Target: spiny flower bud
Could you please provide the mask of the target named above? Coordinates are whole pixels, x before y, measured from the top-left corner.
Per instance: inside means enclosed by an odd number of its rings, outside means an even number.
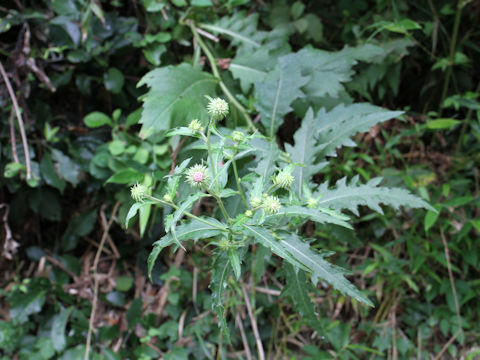
[[[307,201],[307,206],[310,208],[314,208],[316,207],[318,203],[318,199],[313,198],[309,198]]]
[[[232,137],[235,142],[240,143],[244,140],[245,137],[243,133],[239,131],[233,131],[232,136]]]
[[[148,195],[148,191],[147,187],[137,182],[134,186],[131,187],[131,197],[137,202],[142,202],[146,195]]]
[[[202,132],[203,130],[201,122],[197,119],[195,119],[191,121],[188,127],[192,130],[196,132],[197,131]]]
[[[249,217],[250,219],[253,215],[253,212],[250,210],[246,210],[245,212],[245,216]]]
[[[173,200],[170,194],[166,194],[163,196],[163,200],[169,203],[173,202]]]
[[[264,199],[263,204],[263,208],[266,212],[270,214],[277,214],[281,207],[281,204],[277,196],[268,196]]]
[[[220,98],[213,98],[208,97],[209,101],[209,103],[207,106],[207,111],[211,117],[215,120],[221,120],[227,116],[229,111],[229,107],[227,102],[224,100]]]
[[[294,181],[294,177],[291,175],[291,171],[287,169],[282,169],[274,178],[274,185],[278,186],[282,188],[286,189],[290,187]]]
[[[261,205],[261,199],[257,197],[255,197],[251,199],[250,204],[253,208],[255,208]]]
[[[200,188],[201,187],[205,185],[209,178],[209,175],[208,170],[204,165],[196,164],[188,169],[186,175],[186,180],[191,186]]]

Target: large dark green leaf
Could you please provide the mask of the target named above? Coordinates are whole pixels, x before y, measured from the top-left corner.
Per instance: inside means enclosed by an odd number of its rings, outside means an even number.
[[[217,85],[217,80],[211,75],[196,69],[185,63],[178,66],[169,66],[155,69],[146,74],[139,82],[138,86],[146,85],[150,88],[146,95],[142,97],[144,104],[140,123],[143,124],[142,133],[145,136],[151,135],[152,133],[168,129],[172,127],[188,124],[193,118],[207,119],[208,115],[205,108],[206,104],[205,95],[214,96],[214,92]]]

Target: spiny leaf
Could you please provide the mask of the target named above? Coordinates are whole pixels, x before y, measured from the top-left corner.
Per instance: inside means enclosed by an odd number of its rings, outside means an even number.
[[[255,83],[255,87],[256,107],[261,115],[261,121],[265,128],[269,137],[273,138],[283,121],[284,116],[292,110],[290,104],[297,99],[305,96],[301,89],[308,81],[309,77],[302,76],[300,65],[297,58],[293,58],[285,56],[280,58],[277,65],[273,71],[269,72],[263,81]]]
[[[246,53],[242,55],[237,55],[230,64],[229,69],[235,79],[239,80],[243,92],[248,93],[252,84],[256,82],[261,81],[267,76],[267,72],[273,62],[269,56],[269,50],[264,48],[259,48],[258,50],[252,53]]]
[[[247,16],[245,11],[239,11],[231,17],[223,17],[213,25],[205,24],[199,25],[203,28],[214,33],[218,34],[218,33],[227,35],[233,39],[232,45],[241,45],[246,46],[250,49],[255,48],[259,48],[262,42],[255,39],[258,37],[257,27],[259,14],[258,13]]]
[[[305,267],[296,257],[292,255],[290,251],[285,247],[283,243],[274,237],[270,232],[263,228],[255,226],[249,225],[244,225],[244,227],[246,234],[253,237],[262,245],[272,250],[271,251],[285,260],[296,266],[305,270],[308,270],[308,267]]]
[[[344,277],[347,271],[337,266],[333,265],[324,259],[325,254],[320,254],[310,249],[310,246],[296,235],[291,233],[284,234],[280,242],[283,248],[291,254],[298,262],[302,263],[304,268],[306,267],[311,275],[313,283],[316,284],[319,278],[324,280],[330,284],[336,289],[347,295],[351,296],[361,302],[373,307],[373,303],[352,284]]]
[[[283,289],[281,295],[284,296],[289,296],[293,302],[296,310],[308,323],[317,330],[320,330],[320,326],[315,309],[315,305],[313,303],[309,292],[313,292],[313,285],[308,281],[304,271],[297,268],[290,264],[285,264],[284,266],[286,277],[286,285]]]
[[[349,138],[359,132],[365,132],[378,123],[397,117],[404,112],[398,111],[390,111],[365,103],[360,104],[344,105],[339,105],[327,113],[325,109],[321,109],[317,114],[316,119],[316,125],[317,139],[319,151],[318,155],[321,159],[326,156],[336,156],[336,149],[342,146],[355,146],[357,145]]]
[[[314,117],[313,109],[309,108],[302,122],[300,129],[298,129],[294,136],[294,147],[287,143],[285,145],[286,152],[288,152],[293,163],[301,164],[301,166],[296,166],[293,172],[293,175],[295,179],[293,187],[298,194],[301,199],[302,197],[302,188],[304,182],[308,183],[313,175],[319,172],[328,162],[322,162],[320,163],[316,161],[316,154],[319,150],[316,144],[315,132],[316,120]]]
[[[331,223],[339,225],[347,228],[352,229],[352,226],[345,221],[348,220],[347,216],[340,214],[333,216],[329,213],[323,212],[319,209],[313,209],[304,207],[297,205],[290,206],[282,207],[277,214],[267,216],[266,220],[279,218],[284,216],[291,217],[297,216],[303,218],[309,219],[319,223]]]
[[[309,80],[303,88],[305,94],[309,97],[320,97],[328,95],[335,97],[344,89],[342,84],[350,80],[353,73],[352,68],[356,63],[355,59],[340,52],[329,52],[309,47],[301,50],[296,53],[284,56],[301,68],[301,75],[308,76]]]
[[[209,95],[214,96],[217,80],[211,75],[196,69],[185,63],[178,66],[169,66],[155,69],[146,74],[137,85],[140,86],[146,85],[151,89],[141,98],[144,103],[140,123],[143,124],[142,131],[143,136],[147,136],[159,131],[166,130],[174,126],[183,125],[187,124],[193,118],[205,119],[209,118],[205,108],[205,95]]]
[[[257,166],[251,170],[255,172],[260,175],[264,179],[269,179],[275,170],[275,163],[280,157],[281,153],[275,141],[266,141],[263,139],[257,139],[252,140],[252,144],[256,150]]]
[[[186,222],[176,227],[176,235],[178,241],[189,240],[191,239],[195,241],[201,238],[209,238],[218,235],[223,232],[218,228],[225,226],[220,222],[213,218],[202,218],[218,226],[214,227],[205,223],[195,219],[189,222]],[[151,272],[156,261],[162,249],[176,242],[171,233],[168,233],[153,244],[154,247],[148,259],[148,271],[149,277],[151,280]],[[228,231],[225,227],[225,232]]]
[[[348,209],[358,216],[358,205],[366,206],[373,210],[383,214],[380,204],[388,205],[396,209],[402,206],[413,208],[424,208],[436,212],[436,210],[426,202],[420,198],[412,194],[407,190],[399,188],[395,188],[379,187],[382,178],[374,178],[365,184],[360,184],[358,176],[355,176],[348,185],[345,177],[336,182],[335,188],[328,190],[328,183],[321,184],[314,196],[320,196],[318,203],[319,206],[330,207],[337,210]]]
[[[218,316],[219,326],[222,331],[226,336],[229,342],[230,335],[225,316],[225,309],[223,303],[223,299],[227,289],[227,278],[231,275],[232,271],[227,254],[225,252],[221,252],[215,259],[212,270],[212,277],[210,285],[210,288],[212,292],[212,308]]]

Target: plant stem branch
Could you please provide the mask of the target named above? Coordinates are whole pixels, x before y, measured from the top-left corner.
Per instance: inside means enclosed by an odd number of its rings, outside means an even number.
[[[213,178],[215,189],[215,193],[211,193],[217,201],[218,204],[222,213],[225,218],[225,219],[228,223],[232,222],[223,204],[223,202],[221,198],[216,194],[218,191],[218,182],[216,169],[216,165],[213,160],[213,156],[211,148],[211,126],[213,126],[213,119],[211,119],[208,126],[207,135],[207,142],[208,156],[212,173],[213,174]]]
[[[199,34],[194,23],[193,22],[189,22],[190,27],[193,35],[198,44],[201,48],[205,54],[208,60],[213,74],[219,81],[220,87],[225,95],[229,100],[240,112],[244,117],[246,121],[248,126],[253,132],[256,128],[253,122],[248,114],[246,110],[236,99],[221,79],[215,59],[210,51]]]
[[[19,107],[16,97],[10,82],[4,68],[2,63],[0,61],[0,72],[6,85],[9,94],[15,111],[19,127],[23,145],[25,158],[26,172],[26,178],[28,181],[31,177],[31,172],[30,155],[29,155],[27,139],[24,126]]]
[[[199,221],[210,226],[218,229],[224,231],[228,231],[228,229],[224,227],[222,227],[207,220],[201,218],[189,212],[185,211],[184,214],[192,219],[198,220]],[[167,202],[149,195],[146,198],[161,204],[164,205],[169,206],[177,210],[179,208],[175,204]]]
[[[241,185],[240,179],[238,175],[238,172],[235,159],[235,156],[237,152],[237,150],[236,148],[234,154],[232,158],[232,162],[234,173],[235,178],[238,190],[243,203],[248,210],[249,206],[242,188]]]
[[[447,95],[451,76],[452,75],[453,65],[457,43],[458,33],[460,23],[462,8],[461,4],[461,0],[458,0],[455,19],[454,22],[454,26],[450,48],[447,71],[445,76],[443,88],[441,100],[439,104],[439,112],[441,116],[442,111],[442,107],[445,99]]]

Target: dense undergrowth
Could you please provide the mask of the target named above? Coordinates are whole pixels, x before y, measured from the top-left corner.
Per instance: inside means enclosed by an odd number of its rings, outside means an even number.
[[[0,119],[1,213],[2,224],[0,352],[4,359],[191,359],[215,358],[372,359],[474,359],[479,357],[479,244],[480,134],[478,1],[289,1],[209,0],[135,1],[63,0],[44,1],[6,0],[0,6]],[[187,197],[195,191],[179,176],[190,158],[210,172],[235,165],[235,175],[211,187],[211,196]],[[302,249],[307,239],[327,270],[350,269],[346,284],[343,270],[332,281],[319,275],[279,246],[287,228]],[[214,148],[207,151],[223,166],[209,165],[199,128],[208,129],[207,95],[227,100],[230,114],[211,128]],[[213,241],[204,240],[224,230],[191,232],[196,220],[181,220],[184,212],[171,211],[176,202],[190,205],[189,215],[221,219],[223,211],[218,205],[225,200],[226,223],[233,231]],[[129,187],[137,183],[165,204],[134,202]],[[294,176],[293,189],[282,190],[275,177],[282,168]],[[267,207],[261,192],[275,191],[283,210]],[[251,217],[277,238],[258,241],[258,229],[248,222]],[[187,251],[161,247],[181,242]],[[228,273],[215,285],[221,264]],[[247,213],[258,191],[260,204]],[[369,308],[344,293],[375,305]],[[254,152],[236,160],[237,151]],[[331,200],[339,193],[349,201]],[[272,218],[281,211],[290,218]],[[200,125],[187,127],[197,117]],[[235,152],[230,160],[223,155]]]

